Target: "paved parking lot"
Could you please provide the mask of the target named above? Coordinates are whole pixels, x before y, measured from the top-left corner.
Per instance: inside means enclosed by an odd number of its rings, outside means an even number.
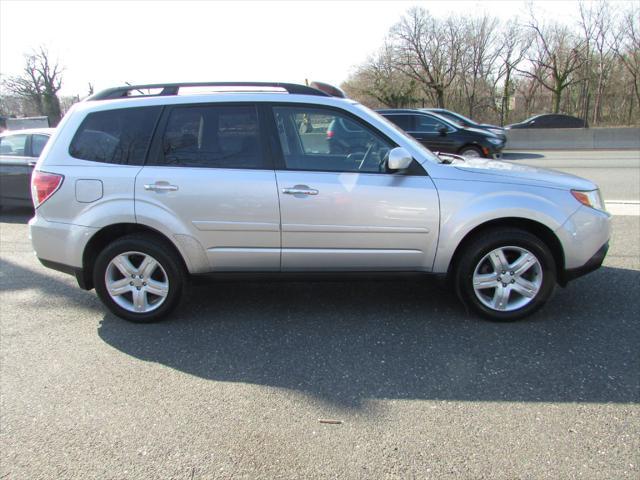
[[[467,314],[450,292],[430,280],[301,283],[293,282],[212,284],[195,287],[171,321],[150,325],[132,325],[106,313],[93,292],[80,291],[71,277],[41,267],[33,255],[27,236],[28,212],[9,210],[0,216],[0,478],[470,478],[536,478],[637,479],[640,475],[640,216],[615,216],[612,248],[602,269],[559,290],[546,308],[531,319],[512,324],[485,323]],[[319,419],[338,420],[338,424],[319,423]]]

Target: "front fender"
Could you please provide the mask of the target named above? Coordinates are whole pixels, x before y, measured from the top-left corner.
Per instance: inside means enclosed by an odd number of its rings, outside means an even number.
[[[559,189],[475,181],[434,179],[439,193],[441,209],[441,217],[440,234],[433,269],[434,273],[446,273],[457,248],[467,235],[476,228],[491,221],[512,218],[524,219],[542,224],[553,232],[562,226],[565,222],[580,206],[576,202],[572,202],[566,191]]]

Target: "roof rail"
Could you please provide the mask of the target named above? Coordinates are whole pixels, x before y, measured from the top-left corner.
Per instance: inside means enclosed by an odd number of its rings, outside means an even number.
[[[259,88],[263,87],[284,89],[288,94],[299,94],[319,96],[330,96],[330,95],[318,89],[302,85],[289,83],[271,82],[196,82],[194,83],[173,83],[161,84],[129,85],[110,88],[99,92],[87,98],[88,101],[125,98],[130,97],[130,92],[151,89],[162,89],[159,94],[139,95],[142,96],[168,96],[177,95],[180,89],[184,87],[244,87]]]

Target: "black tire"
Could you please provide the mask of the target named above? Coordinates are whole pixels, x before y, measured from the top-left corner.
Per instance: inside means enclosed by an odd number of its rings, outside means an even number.
[[[183,264],[171,246],[164,241],[152,235],[140,234],[132,234],[117,239],[102,250],[97,256],[93,271],[93,280],[96,291],[100,299],[116,316],[132,322],[148,323],[160,320],[171,312],[180,302],[186,281],[186,274]],[[139,313],[127,310],[115,302],[107,290],[106,283],[107,267],[114,258],[123,253],[131,251],[149,255],[155,259],[161,266],[168,282],[168,292],[159,306],[152,311]]]
[[[520,319],[532,314],[541,308],[551,296],[556,283],[556,264],[553,256],[546,244],[538,237],[526,231],[514,228],[498,228],[483,231],[462,246],[463,250],[455,265],[453,278],[457,294],[464,304],[483,317],[490,320],[507,322]],[[535,256],[541,268],[542,276],[542,281],[537,293],[525,306],[509,311],[503,311],[491,308],[483,303],[474,290],[473,278],[476,267],[481,268],[480,262],[491,252],[499,248],[518,247],[526,250]],[[517,293],[512,293],[516,300],[521,297],[522,301],[526,301],[525,297]],[[491,290],[487,290],[490,296]]]
[[[461,148],[458,153],[459,155],[464,156],[466,152],[473,152],[477,153],[478,156],[482,158],[485,157],[481,149],[477,147],[469,145],[468,145]]]

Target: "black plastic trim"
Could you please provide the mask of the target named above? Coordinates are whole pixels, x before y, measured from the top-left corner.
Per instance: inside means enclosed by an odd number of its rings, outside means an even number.
[[[67,274],[71,275],[75,277],[78,283],[79,287],[85,290],[91,290],[93,286],[91,279],[88,279],[85,271],[81,268],[74,267],[56,262],[51,261],[37,257],[42,265],[48,268]]]
[[[577,268],[565,270],[560,277],[558,282],[561,286],[565,286],[570,281],[592,272],[600,268],[609,249],[609,243],[607,242],[582,266]]]

